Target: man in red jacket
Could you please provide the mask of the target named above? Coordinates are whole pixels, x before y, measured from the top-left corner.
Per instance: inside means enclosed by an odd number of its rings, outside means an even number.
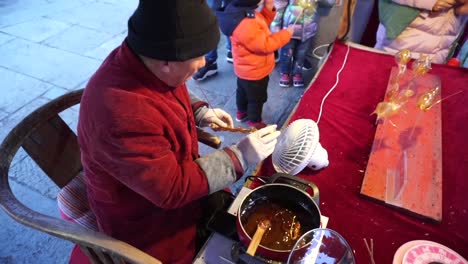
[[[219,126],[233,126],[231,115],[220,109],[209,109],[207,104],[190,95],[184,82],[205,65],[204,54],[216,47],[219,39],[218,22],[204,1],[170,0],[159,1],[140,0],[138,7],[128,22],[128,35],[124,42],[109,55],[87,84],[81,103],[78,130],[78,137],[82,153],[89,203],[96,216],[100,231],[137,247],[166,263],[190,263],[195,254],[196,223],[200,216],[199,199],[226,187],[240,178],[248,167],[257,163],[272,153],[280,132],[276,130],[276,126],[270,126],[246,136],[237,144],[203,157],[199,156],[196,126],[207,126],[213,123]],[[72,255],[71,262],[78,261],[77,254]]]

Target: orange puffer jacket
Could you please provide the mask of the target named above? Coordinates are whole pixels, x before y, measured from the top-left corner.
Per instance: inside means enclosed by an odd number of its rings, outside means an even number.
[[[270,74],[275,66],[274,51],[279,49],[290,41],[291,35],[286,29],[272,34],[269,29],[269,25],[273,21],[276,12],[264,8],[259,12],[255,11],[255,18],[244,18],[239,24],[233,32],[230,38],[232,43],[232,51],[234,63],[234,71],[239,78],[250,80],[259,80]]]

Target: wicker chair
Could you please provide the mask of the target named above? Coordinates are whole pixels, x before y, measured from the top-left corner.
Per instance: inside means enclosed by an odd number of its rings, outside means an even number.
[[[23,147],[28,154],[58,187],[62,188],[82,171],[82,165],[80,159],[80,152],[76,135],[68,126],[58,114],[68,108],[80,103],[83,88],[64,95],[42,106],[22,120],[7,136],[0,146],[0,205],[9,216],[19,223],[60,238],[71,241],[79,246],[93,263],[161,263],[160,261],[140,250],[128,244],[98,232],[93,231],[80,225],[57,218],[41,214],[28,208],[17,200],[11,190],[9,182],[9,170],[12,160],[19,148]],[[220,145],[220,140],[205,131],[199,129],[199,138],[201,142],[216,148]]]

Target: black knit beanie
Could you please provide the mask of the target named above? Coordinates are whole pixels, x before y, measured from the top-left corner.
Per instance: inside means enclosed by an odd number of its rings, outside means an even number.
[[[234,6],[243,7],[257,7],[258,3],[259,5],[260,0],[233,0],[233,2]]]
[[[133,51],[140,55],[160,60],[169,61],[183,61],[202,56],[211,50],[217,48],[220,36],[217,18],[206,3],[206,0],[139,0],[139,5],[128,21],[128,32],[127,43]]]

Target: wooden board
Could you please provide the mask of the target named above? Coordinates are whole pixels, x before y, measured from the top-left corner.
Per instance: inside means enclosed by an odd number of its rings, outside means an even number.
[[[441,104],[437,104],[427,111],[420,110],[416,105],[417,97],[440,84],[440,79],[436,76],[427,74],[417,78],[411,87],[415,93],[404,106],[402,111],[390,118],[384,120],[378,125],[366,171],[361,189],[361,194],[376,199],[394,207],[400,208],[420,216],[438,221],[442,221],[442,151],[441,128]],[[400,90],[405,89],[414,77],[412,71],[408,70],[400,80]],[[395,66],[392,70],[390,80],[396,76],[398,70]],[[389,80],[387,91],[391,88]]]

